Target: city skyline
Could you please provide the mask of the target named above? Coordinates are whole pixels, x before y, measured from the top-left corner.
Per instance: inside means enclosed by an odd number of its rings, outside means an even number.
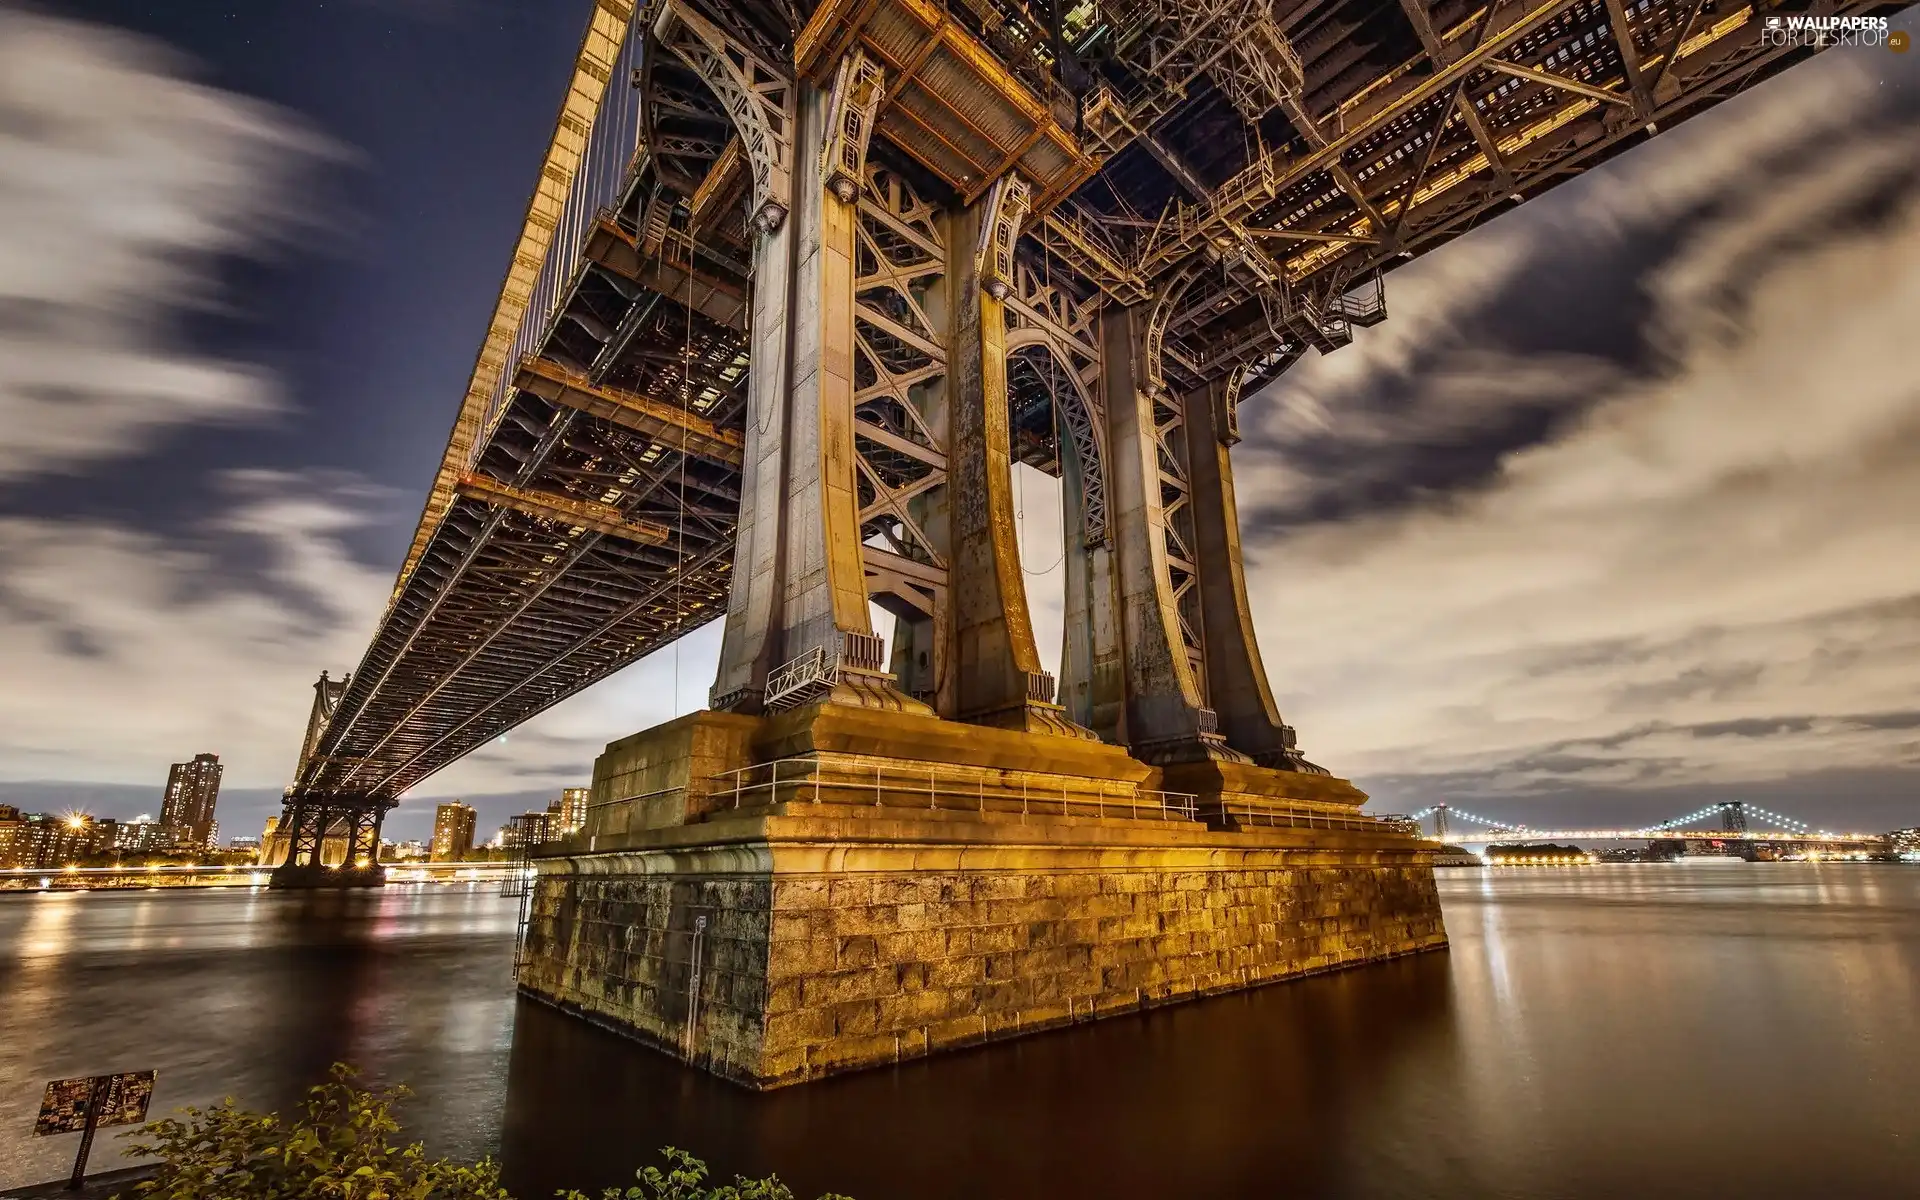
[[[1241,512],[1266,664],[1306,751],[1401,811],[1450,795],[1524,816],[1545,803],[1670,811],[1673,798],[1738,791],[1837,807],[1876,828],[1911,822],[1920,717],[1910,686],[1920,641],[1910,462],[1920,403],[1896,346],[1899,315],[1920,305],[1915,59],[1836,52],[1809,63],[1388,277],[1390,319],[1332,357],[1307,360],[1242,411]],[[558,86],[517,64],[510,42],[573,38],[574,18],[459,30],[457,52],[503,63],[504,84],[476,92],[443,123],[377,131],[357,97],[301,72],[270,78],[304,30],[297,17],[243,17],[238,30],[95,4],[113,21],[154,21],[185,61],[106,30],[8,14],[12,50],[128,84],[123,96],[46,133],[31,153],[84,153],[87,129],[115,127],[123,182],[185,220],[174,241],[149,241],[83,209],[52,229],[88,235],[175,303],[160,311],[83,273],[26,277],[72,319],[54,333],[107,339],[116,363],[168,366],[171,391],[82,379],[93,420],[35,403],[27,378],[0,385],[0,400],[29,432],[0,462],[3,546],[23,567],[7,588],[0,639],[44,684],[0,748],[0,800],[39,789],[118,796],[163,747],[220,736],[233,761],[234,830],[277,808],[317,669],[352,670],[379,610],[451,415]],[[716,632],[711,626],[430,780],[395,813],[394,835],[421,832],[437,798],[460,795],[495,821],[582,779],[601,744],[696,705],[710,682]],[[358,14],[387,28],[350,73],[356,86],[396,90],[401,57],[446,64],[454,53],[432,13]],[[1025,556],[1038,568],[1057,560],[1057,487],[1022,473]],[[427,352],[396,342],[360,298],[397,291],[428,312]],[[0,198],[25,230],[74,200],[12,183]],[[108,754],[88,749],[109,679],[124,689],[125,729]],[[1058,654],[1058,582],[1043,570],[1031,578],[1040,644]],[[144,511],[138,488],[156,475],[190,482]],[[485,175],[450,160],[485,136]],[[259,63],[242,63],[240,33],[263,39]]]

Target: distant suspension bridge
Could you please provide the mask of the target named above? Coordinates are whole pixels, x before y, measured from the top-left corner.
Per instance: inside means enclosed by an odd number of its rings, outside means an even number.
[[[1520,843],[1626,840],[1707,839],[1723,841],[1864,843],[1879,841],[1882,835],[1811,828],[1807,823],[1748,802],[1733,801],[1714,804],[1668,820],[1636,828],[1543,829],[1482,816],[1442,803],[1410,815],[1425,829],[1430,818],[1433,838],[1449,844]],[[1754,820],[1775,828],[1752,829]],[[1706,824],[1717,820],[1718,828]]]

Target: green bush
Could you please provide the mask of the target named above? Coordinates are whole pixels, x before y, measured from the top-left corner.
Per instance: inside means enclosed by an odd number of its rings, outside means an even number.
[[[732,1185],[709,1187],[704,1184],[709,1170],[702,1161],[685,1151],[668,1146],[662,1152],[670,1167],[664,1175],[658,1168],[648,1167],[637,1172],[640,1186],[623,1189],[604,1189],[600,1200],[794,1200],[794,1193],[775,1176],[753,1181],[738,1176]],[[570,1190],[560,1193],[561,1200],[592,1200],[584,1193]],[[819,1200],[851,1200],[836,1194],[827,1194]]]
[[[354,1086],[355,1070],[336,1063],[326,1083],[310,1089],[301,1117],[292,1121],[239,1108],[231,1098],[216,1106],[183,1109],[180,1117],[153,1122],[127,1134],[130,1152],[159,1159],[155,1175],[134,1185],[132,1200],[512,1200],[499,1183],[499,1166],[490,1160],[463,1164],[428,1157],[421,1142],[396,1147],[390,1139],[401,1130],[392,1107],[412,1093],[402,1085],[371,1091]],[[686,1151],[665,1148],[668,1170],[649,1167],[637,1172],[638,1187],[604,1190],[601,1200],[793,1200],[793,1192],[773,1176],[758,1181],[738,1177],[732,1185],[707,1186],[708,1167]],[[583,1192],[566,1191],[563,1200],[590,1200]],[[832,1194],[820,1200],[849,1200]]]

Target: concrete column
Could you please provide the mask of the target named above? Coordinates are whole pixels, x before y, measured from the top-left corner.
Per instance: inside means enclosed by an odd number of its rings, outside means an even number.
[[[1140,355],[1147,314],[1144,308],[1124,309],[1107,309],[1101,317],[1102,385],[1108,423],[1108,503],[1113,522],[1124,661],[1126,742],[1135,757],[1155,764],[1234,756],[1213,729],[1214,721],[1185,652],[1166,561],[1165,525],[1152,399],[1146,390]]]
[[[955,687],[954,715],[959,719],[992,726],[1091,738],[1093,733],[1073,724],[1054,700],[1052,682],[1042,669],[1033,634],[1017,543],[1012,488],[1004,304],[981,285],[976,257],[989,202],[983,200],[955,216],[949,244],[949,281],[952,312],[948,378],[950,423],[948,505],[952,550],[949,583]]]
[[[1217,381],[1186,396],[1189,478],[1203,612],[1207,631],[1205,650],[1211,700],[1223,735],[1231,747],[1252,757],[1258,765],[1290,770],[1320,770],[1302,761],[1294,744],[1294,731],[1282,721],[1260,653],[1247,597],[1228,439],[1223,435],[1225,381]]]

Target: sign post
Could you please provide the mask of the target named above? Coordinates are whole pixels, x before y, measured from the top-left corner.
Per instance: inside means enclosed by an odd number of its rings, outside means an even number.
[[[36,1137],[80,1131],[81,1137],[68,1190],[80,1191],[96,1130],[101,1127],[144,1123],[157,1072],[150,1070],[49,1081],[33,1132]]]

